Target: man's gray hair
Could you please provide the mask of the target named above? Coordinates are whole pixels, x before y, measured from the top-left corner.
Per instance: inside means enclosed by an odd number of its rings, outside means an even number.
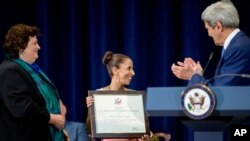
[[[209,24],[209,26],[214,27],[215,27],[216,23],[217,22],[221,22],[222,26],[232,28],[237,28],[239,25],[240,19],[239,21],[239,16],[237,10],[233,4],[230,0],[222,0],[208,6],[203,12],[201,16],[201,19]]]

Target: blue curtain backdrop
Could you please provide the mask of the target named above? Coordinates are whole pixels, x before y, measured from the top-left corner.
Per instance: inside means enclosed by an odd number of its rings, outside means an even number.
[[[2,46],[4,36],[9,28],[18,23],[24,23],[40,27],[42,35],[39,40],[41,46],[40,57],[37,62],[48,75],[57,87],[61,97],[68,109],[67,119],[71,120],[85,122],[87,110],[85,100],[88,90],[94,90],[109,84],[110,79],[107,73],[106,68],[102,63],[102,58],[105,52],[109,50],[118,53],[122,53],[131,57],[134,62],[135,76],[129,88],[139,90],[145,90],[149,87],[185,86],[187,82],[178,79],[173,76],[170,68],[172,64],[177,61],[181,61],[186,57],[190,57],[200,61],[204,68],[210,54],[214,49],[218,55],[221,50],[214,46],[212,39],[208,36],[200,17],[205,7],[216,0],[182,0],[178,1],[168,0],[64,0],[60,1],[42,0],[31,1],[5,0],[0,1],[0,40]],[[191,131],[179,123],[175,118],[157,117],[150,117],[150,124],[152,132],[159,131],[171,132],[173,140],[192,140],[192,136]],[[249,11],[249,4],[245,1],[233,0],[234,3],[238,9],[241,20],[240,29],[250,35]],[[218,58],[216,55],[209,66],[206,75],[212,77]],[[0,58],[3,59],[3,52],[1,48],[0,53]]]

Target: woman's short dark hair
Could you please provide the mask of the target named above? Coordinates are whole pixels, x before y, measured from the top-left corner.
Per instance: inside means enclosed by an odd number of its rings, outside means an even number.
[[[9,29],[5,37],[4,41],[3,48],[6,54],[8,54],[9,57],[14,58],[18,58],[19,56],[19,52],[25,49],[29,41],[29,39],[30,37],[39,36],[40,34],[39,28],[35,26],[31,26],[24,24],[17,24]]]

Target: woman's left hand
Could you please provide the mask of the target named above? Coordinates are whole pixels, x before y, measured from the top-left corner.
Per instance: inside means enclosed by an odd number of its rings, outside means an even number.
[[[152,136],[153,136],[153,134],[150,130],[150,135],[146,134],[142,136],[142,137],[137,140],[139,141],[150,141]]]

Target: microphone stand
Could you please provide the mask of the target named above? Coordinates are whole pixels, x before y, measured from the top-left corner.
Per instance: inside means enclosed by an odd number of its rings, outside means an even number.
[[[250,78],[250,74],[221,74],[223,75],[218,75],[213,77],[209,79],[205,82],[204,81],[204,85],[206,85],[207,86],[209,82],[217,78],[225,77],[232,76],[240,77],[245,78]]]
[[[204,75],[207,68],[211,61],[214,54],[214,51],[210,53],[208,61],[206,64],[206,65],[203,70],[203,73]]]

